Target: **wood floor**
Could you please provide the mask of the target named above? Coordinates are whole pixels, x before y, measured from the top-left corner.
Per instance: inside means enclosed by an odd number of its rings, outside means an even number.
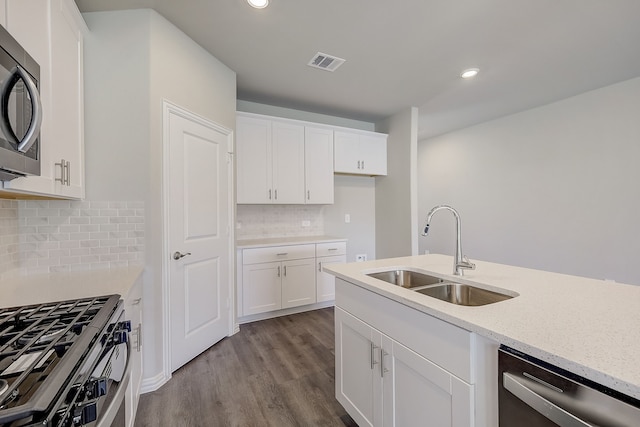
[[[199,426],[237,426],[241,427],[264,426],[282,427],[293,426],[319,426],[358,427],[334,398],[334,316],[333,307],[241,325],[240,332],[223,340],[174,373],[172,379],[158,390],[141,396],[135,426]]]

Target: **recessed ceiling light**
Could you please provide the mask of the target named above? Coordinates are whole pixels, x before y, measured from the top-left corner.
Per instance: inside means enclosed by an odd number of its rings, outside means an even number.
[[[247,0],[250,6],[260,9],[265,8],[268,6],[269,2],[269,0]]]
[[[459,75],[464,79],[469,79],[474,77],[478,74],[479,70],[478,68],[470,68],[465,70]]]

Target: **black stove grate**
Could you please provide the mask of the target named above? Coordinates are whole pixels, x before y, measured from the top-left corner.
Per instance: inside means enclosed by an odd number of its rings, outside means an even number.
[[[118,303],[120,296],[112,295],[77,300],[0,309],[0,380],[4,385],[4,390],[0,396],[0,422],[46,410],[65,387],[68,380],[79,366],[84,355],[98,338]]]

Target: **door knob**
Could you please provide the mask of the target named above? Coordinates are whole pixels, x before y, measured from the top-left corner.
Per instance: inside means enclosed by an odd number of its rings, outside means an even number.
[[[173,258],[174,260],[178,260],[186,256],[191,255],[190,251],[184,254],[183,254],[178,251],[176,251],[175,253],[174,251]]]

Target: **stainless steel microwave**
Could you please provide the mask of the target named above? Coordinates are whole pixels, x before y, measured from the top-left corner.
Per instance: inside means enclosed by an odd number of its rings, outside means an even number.
[[[40,128],[42,120],[42,109],[39,92],[40,68],[38,64],[2,26],[0,26],[0,180],[5,181],[28,175],[40,175]]]

